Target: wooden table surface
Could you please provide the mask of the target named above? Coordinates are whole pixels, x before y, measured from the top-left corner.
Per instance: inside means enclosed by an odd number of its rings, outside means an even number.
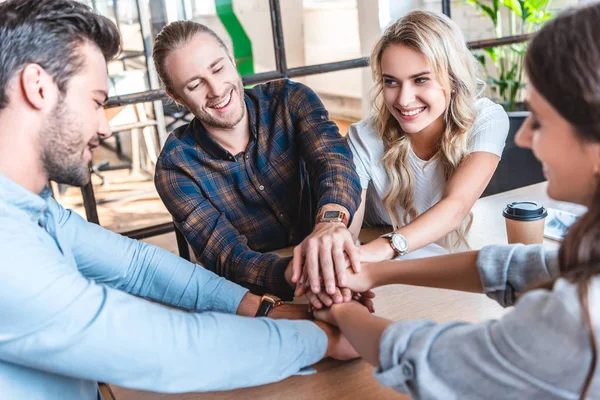
[[[240,389],[225,392],[193,393],[169,395],[125,389],[118,387],[110,386],[117,400],[155,400],[159,399],[180,400],[209,400],[268,399],[303,400],[325,399],[359,399],[363,400],[389,398],[403,399],[408,398],[380,385],[373,376],[373,367],[360,359],[348,362],[343,362],[327,359],[315,365],[319,373],[308,376],[294,376],[280,382],[253,388]],[[506,311],[484,295],[447,290],[399,285],[391,285],[376,289],[375,309],[377,314],[393,320],[409,320],[426,318],[441,322],[457,320],[473,322],[478,322],[499,317]],[[539,202],[545,206],[580,214],[585,211],[584,207],[550,200],[546,194],[546,182],[479,199],[473,209],[474,219],[472,227],[468,235],[469,242],[473,249],[478,249],[485,245],[506,243],[506,234],[502,211],[506,204],[511,201],[528,200]],[[361,235],[361,239],[370,240],[382,232],[367,228]],[[548,248],[557,248],[559,243],[546,239],[544,243]]]

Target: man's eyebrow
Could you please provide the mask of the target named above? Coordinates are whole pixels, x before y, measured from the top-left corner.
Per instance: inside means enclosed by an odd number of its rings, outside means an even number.
[[[212,63],[210,64],[209,68],[212,68],[224,59],[224,57],[221,57],[219,58]]]

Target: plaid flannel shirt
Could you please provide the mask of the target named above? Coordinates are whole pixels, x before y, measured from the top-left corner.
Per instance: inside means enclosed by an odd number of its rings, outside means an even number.
[[[175,130],[167,140],[157,163],[155,182],[159,195],[193,249],[197,259],[207,268],[260,294],[268,292],[290,300],[294,292],[285,281],[284,272],[291,258],[265,253],[300,243],[313,229],[316,213],[322,205],[334,203],[349,209],[351,219],[359,204],[361,188],[348,145],[332,121],[317,95],[305,85],[287,80],[280,80],[245,89],[245,101],[249,118],[251,137],[246,150],[238,154],[231,154],[212,139],[197,119]]]

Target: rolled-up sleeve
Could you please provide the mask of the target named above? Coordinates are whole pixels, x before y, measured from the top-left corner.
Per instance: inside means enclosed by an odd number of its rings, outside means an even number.
[[[497,245],[487,246],[481,249],[478,256],[477,265],[485,293],[504,307],[513,305],[520,293],[524,292],[529,286],[535,283],[542,283],[559,275],[558,255],[556,251],[549,251],[544,249],[543,245],[528,245],[516,244],[514,245]]]
[[[553,291],[539,289],[525,294],[513,310],[500,319],[477,324],[470,324],[459,322],[439,324],[426,320],[393,323],[384,332],[380,341],[380,366],[374,373],[381,384],[410,395],[416,399],[520,399],[524,398],[563,399],[577,399],[591,364],[591,351],[588,331],[582,328],[581,312],[575,287],[564,280],[558,280]]]

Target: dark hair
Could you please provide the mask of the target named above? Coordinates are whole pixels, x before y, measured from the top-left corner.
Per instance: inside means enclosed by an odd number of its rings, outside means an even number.
[[[153,53],[153,59],[156,70],[167,91],[174,94],[174,91],[164,64],[166,59],[172,51],[176,50],[180,46],[186,43],[196,35],[201,33],[205,33],[213,37],[222,48],[226,50],[227,54],[231,59],[227,47],[223,41],[213,30],[202,24],[191,21],[175,21],[165,26],[155,38]]]
[[[78,46],[87,41],[96,45],[103,54],[107,61],[117,55],[120,49],[120,35],[115,25],[108,19],[94,12],[87,6],[72,0],[9,0],[0,3],[0,111],[8,105],[7,87],[10,80],[28,64],[33,63],[38,64],[53,77],[61,92],[65,93],[69,79],[81,69],[85,61],[81,56]]]
[[[567,10],[545,25],[535,36],[530,43],[525,62],[529,79],[537,91],[552,105],[555,110],[573,126],[577,136],[583,144],[600,142],[600,45],[597,41],[600,37],[600,4],[596,4]],[[592,278],[600,273],[600,177],[596,183],[595,193],[587,213],[583,216],[571,227],[560,248],[559,257],[561,276],[577,285],[579,300],[584,311],[584,320],[588,328],[592,351],[592,360],[581,395],[582,399],[586,397],[597,365],[598,353],[595,333],[591,319],[588,298],[589,286]],[[547,287],[553,286],[552,281]]]

